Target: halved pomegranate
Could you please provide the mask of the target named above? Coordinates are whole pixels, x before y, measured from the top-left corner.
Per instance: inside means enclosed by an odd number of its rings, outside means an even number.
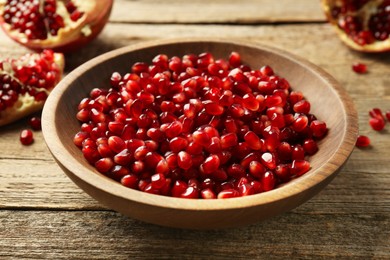
[[[381,52],[390,51],[390,0],[322,0],[322,5],[328,19],[334,26],[342,41],[347,45],[353,49],[364,52]]]
[[[5,32],[15,41],[27,47],[35,50],[52,49],[59,52],[69,52],[80,48],[88,43],[98,35],[106,24],[110,14],[113,0],[92,0],[88,1],[82,0],[4,0],[0,2],[0,23]]]
[[[39,111],[42,107],[48,95],[61,78],[63,72],[64,62],[64,58],[62,54],[56,53],[50,50],[46,50],[40,53],[27,54],[18,59],[7,59],[0,62],[0,126],[13,122],[29,114]]]

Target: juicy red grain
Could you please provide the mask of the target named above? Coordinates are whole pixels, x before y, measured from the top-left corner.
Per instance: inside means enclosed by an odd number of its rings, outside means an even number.
[[[356,147],[368,147],[370,144],[371,143],[370,138],[364,135],[359,135],[356,142]]]
[[[373,130],[378,131],[380,131],[384,129],[385,125],[385,121],[384,119],[376,118],[370,118],[369,121],[369,123]]]
[[[33,132],[30,130],[22,130],[20,134],[20,142],[24,145],[28,145],[32,144],[34,140],[33,137]]]
[[[367,73],[367,67],[366,65],[362,63],[356,62],[357,63],[353,63],[352,68],[353,71],[359,74],[363,74]]]
[[[143,62],[134,63],[130,72],[124,75],[114,72],[111,76],[109,89],[91,89],[89,97],[81,100],[76,117],[82,122],[81,129],[74,137],[73,142],[82,149],[84,157],[100,172],[130,188],[137,189],[148,193],[189,199],[200,198],[205,199],[230,198],[255,194],[271,190],[284,183],[307,172],[310,168],[310,163],[304,158],[314,154],[318,151],[317,141],[325,136],[328,129],[326,124],[310,113],[311,103],[306,100],[301,92],[292,91],[288,82],[275,74],[271,66],[264,66],[256,70],[242,64],[240,55],[233,51],[228,60],[216,59],[210,53],[192,54],[170,58],[164,54],[157,55],[150,64]],[[377,119],[378,111],[373,109],[372,118]]]

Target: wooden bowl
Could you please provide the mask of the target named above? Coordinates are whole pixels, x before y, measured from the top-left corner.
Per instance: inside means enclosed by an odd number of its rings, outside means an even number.
[[[208,229],[240,226],[266,219],[294,208],[311,198],[326,186],[337,174],[350,155],[354,147],[358,132],[357,115],[354,105],[347,93],[331,76],[318,67],[300,58],[283,51],[269,47],[241,42],[229,42],[218,40],[202,39],[204,40],[167,40],[136,44],[106,53],[82,65],[62,80],[50,95],[45,105],[42,117],[44,137],[53,156],[63,170],[81,189],[106,206],[127,216],[147,222],[165,226],[196,229]],[[281,76],[286,78],[291,84],[293,89],[301,91],[311,103],[313,114],[327,123],[329,134],[319,143],[320,151],[310,158],[312,168],[308,173],[272,191],[240,198],[208,200],[196,200],[175,198],[150,194],[127,188],[96,171],[84,158],[80,150],[73,143],[73,136],[81,127],[76,118],[77,106],[81,99],[87,96],[91,89],[97,87],[107,87],[111,73],[117,71],[124,73],[128,72],[132,64],[139,61],[150,62],[155,55],[162,53],[172,56],[181,56],[188,53],[201,53],[206,51],[211,52],[216,58],[227,58],[231,51],[239,52],[244,63],[256,68],[268,64]]]

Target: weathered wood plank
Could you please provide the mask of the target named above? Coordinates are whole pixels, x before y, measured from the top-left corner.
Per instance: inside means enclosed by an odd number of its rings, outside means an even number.
[[[124,0],[117,0],[114,4],[113,11],[109,21],[115,22],[138,23],[183,23],[206,24],[216,23],[231,24],[245,24],[299,22],[323,22],[325,17],[320,7],[320,1],[304,0],[298,0],[294,1],[284,0],[275,1],[259,0],[254,1],[248,0],[239,1],[231,0],[208,1],[204,0],[185,1],[177,0],[172,1],[156,0],[144,0],[140,1]]]
[[[249,227],[234,229],[206,231],[199,231],[177,230],[150,225],[126,218],[111,212],[58,212],[36,211],[0,211],[0,258],[58,259],[211,259],[280,259],[388,259],[390,255],[390,242],[389,217],[379,216],[368,216],[364,213],[331,216],[315,214],[310,215],[291,213]]]

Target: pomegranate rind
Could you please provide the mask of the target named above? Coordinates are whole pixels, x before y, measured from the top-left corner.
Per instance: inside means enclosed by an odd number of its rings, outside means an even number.
[[[99,35],[108,21],[112,8],[113,0],[96,0],[92,1],[78,0],[74,0],[74,2],[78,7],[80,11],[84,12],[84,15],[76,21],[71,21],[69,17],[65,20],[66,26],[59,29],[56,36],[50,36],[46,39],[42,40],[37,39],[29,40],[24,34],[17,31],[11,30],[11,26],[5,22],[2,16],[4,7],[5,4],[0,1],[0,24],[2,28],[9,37],[20,44],[30,49],[37,51],[41,51],[44,49],[51,49],[56,52],[61,52],[66,53],[74,51],[83,47]],[[65,11],[61,1],[57,8],[63,9]]]
[[[340,0],[321,0],[321,5],[324,12],[328,20],[332,25],[339,37],[342,42],[350,48],[360,52],[375,53],[386,52],[390,52],[390,37],[383,41],[374,41],[373,43],[362,45],[357,44],[354,40],[349,37],[343,30],[339,28],[337,19],[332,18],[331,11],[335,4],[340,2]],[[369,12],[372,11],[372,6],[378,5],[384,1],[381,0],[373,0],[369,9],[363,13],[369,18]]]
[[[0,126],[3,126],[9,124],[29,115],[39,111],[43,108],[45,101],[36,101],[34,97],[27,93],[23,95],[20,95],[18,100],[13,106],[6,109],[0,112]],[[54,87],[60,80],[62,76],[65,63],[63,54],[59,53],[54,53],[54,61],[57,65],[59,69],[59,75],[56,80],[51,89],[47,89],[48,95]]]

